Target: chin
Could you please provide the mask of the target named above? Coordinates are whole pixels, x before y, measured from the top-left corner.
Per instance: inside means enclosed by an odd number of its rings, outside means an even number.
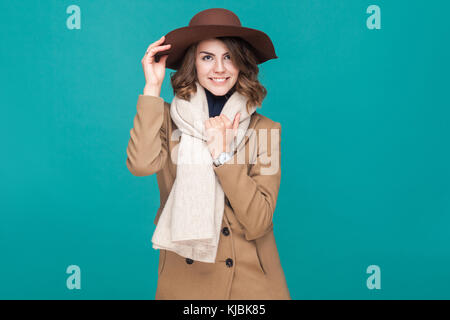
[[[210,92],[217,96],[222,96],[226,94],[231,88],[218,88],[210,87],[206,87]]]

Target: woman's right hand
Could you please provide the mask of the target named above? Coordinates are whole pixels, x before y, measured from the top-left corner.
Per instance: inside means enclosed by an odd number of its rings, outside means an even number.
[[[161,45],[165,39],[165,35],[158,40],[151,44],[148,48],[142,60],[142,64],[145,76],[146,82],[145,88],[161,88],[165,74],[166,62],[168,55],[161,56],[158,63],[156,62],[154,57],[157,52],[168,50],[171,46],[170,44],[166,45]]]

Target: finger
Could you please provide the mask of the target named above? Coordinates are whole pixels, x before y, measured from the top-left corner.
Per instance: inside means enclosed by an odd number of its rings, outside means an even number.
[[[165,36],[162,36],[160,39],[154,42],[148,46],[147,51],[150,49],[163,43],[165,39]]]
[[[153,43],[147,48],[145,53],[144,56],[144,57],[148,55],[152,49],[156,47],[161,44],[162,44],[161,39]]]
[[[231,125],[231,121],[227,118],[225,114],[221,114],[221,115],[222,120],[224,124],[228,129]]]
[[[238,128],[240,119],[240,112],[236,114],[234,120],[233,125],[233,129],[237,130],[236,129]]]
[[[215,117],[211,118],[209,118],[210,124],[211,122],[211,127],[217,127],[218,125]]]
[[[217,116],[214,118],[219,129],[220,128],[225,125],[224,124],[224,123],[221,116]]]
[[[169,44],[161,46],[155,47],[154,47],[150,49],[146,52],[146,56],[152,57],[158,52],[167,50],[172,46]]]
[[[218,128],[217,125],[211,117],[208,121],[208,126],[207,130],[209,130],[210,134],[214,134],[215,130],[216,132]]]
[[[164,65],[166,64],[166,61],[168,57],[168,55],[165,55],[160,58],[160,62]]]
[[[161,49],[157,49],[160,48],[160,47],[154,48],[159,50],[155,51],[152,57],[156,63],[160,63],[163,62],[163,65],[165,65],[165,62],[168,57],[168,55],[164,55],[167,56],[163,61],[161,61],[161,55],[158,56],[158,52],[164,51],[168,51],[166,50],[170,49],[170,45],[168,45],[166,46],[161,47]]]
[[[148,53],[145,57],[148,61],[149,64],[155,63],[153,62],[159,63],[162,60],[160,60],[157,62],[155,60],[155,56],[158,52],[167,50],[170,48],[170,44],[168,45],[152,48]]]
[[[239,125],[240,116],[240,112],[237,114],[236,115],[234,119],[233,126],[233,130],[235,136],[237,134],[237,130]]]

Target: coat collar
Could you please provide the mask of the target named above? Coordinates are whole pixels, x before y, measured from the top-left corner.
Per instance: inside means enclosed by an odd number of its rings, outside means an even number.
[[[249,125],[247,129],[255,129],[255,128],[257,124],[260,119],[260,114],[255,111],[251,116]],[[249,139],[250,137],[247,133],[244,137],[243,145],[245,145]]]

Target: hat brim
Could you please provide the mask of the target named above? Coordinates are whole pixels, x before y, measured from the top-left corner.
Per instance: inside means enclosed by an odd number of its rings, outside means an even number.
[[[268,35],[261,31],[249,28],[236,26],[212,25],[206,26],[191,26],[179,28],[168,33],[165,37],[165,42],[161,45],[171,44],[171,48],[167,50],[159,52],[155,55],[156,59],[164,55],[168,55],[166,62],[166,67],[171,69],[178,70],[181,65],[182,60],[187,49],[193,44],[206,39],[218,37],[239,37],[248,42],[251,46],[257,58],[259,64],[271,59],[277,58],[273,44]]]

